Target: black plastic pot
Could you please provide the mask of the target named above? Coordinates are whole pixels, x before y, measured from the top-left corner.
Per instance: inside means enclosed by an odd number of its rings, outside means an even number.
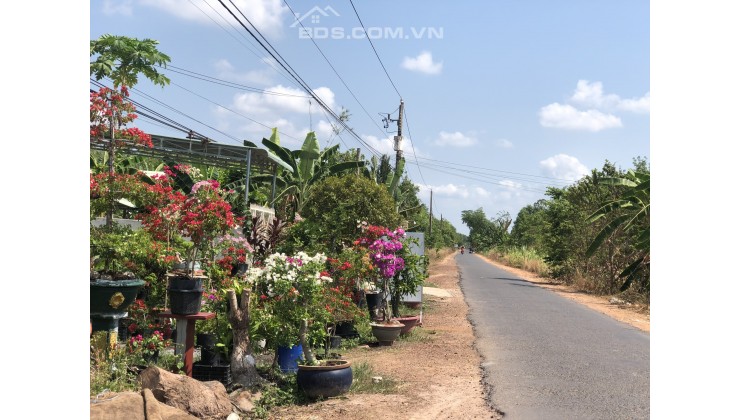
[[[168,288],[174,290],[202,290],[205,277],[176,276],[169,277]]]
[[[172,314],[183,315],[193,315],[200,312],[202,295],[202,289],[198,290],[181,290],[167,289],[170,297],[170,309]]]
[[[377,320],[382,319],[381,311],[382,305],[382,297],[381,293],[366,293],[365,295],[370,316],[372,320]]]
[[[201,356],[200,363],[204,365],[208,365],[210,366],[218,364],[218,353],[216,348],[216,344],[217,338],[215,334],[209,333],[201,333],[196,335],[197,343],[201,350]]]

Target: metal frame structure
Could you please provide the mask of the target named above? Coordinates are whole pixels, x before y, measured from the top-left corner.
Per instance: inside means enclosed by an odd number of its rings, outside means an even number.
[[[280,161],[269,154],[268,150],[245,146],[227,145],[208,141],[185,139],[156,135],[151,135],[153,146],[152,148],[130,145],[125,145],[117,149],[123,152],[133,155],[152,157],[161,159],[168,158],[184,163],[199,164],[235,169],[243,169],[246,163],[246,185],[245,200],[248,205],[249,183],[252,166],[273,174],[273,183],[271,203],[274,199],[275,189],[275,182]],[[110,139],[91,138],[91,150],[107,151]]]

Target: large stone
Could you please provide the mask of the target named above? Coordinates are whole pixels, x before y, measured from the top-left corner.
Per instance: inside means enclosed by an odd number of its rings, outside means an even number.
[[[180,409],[168,406],[159,402],[153,395],[149,389],[145,389],[140,392],[126,392],[111,394],[106,396],[99,401],[92,402],[90,408],[90,420],[197,420],[197,418]]]
[[[203,419],[225,419],[232,411],[232,406],[224,385],[217,381],[202,382],[183,375],[174,374],[151,365],[140,374],[142,388],[149,389],[157,400],[171,406],[185,411],[196,417]]]
[[[254,409],[255,402],[261,398],[261,393],[259,392],[253,393],[248,390],[238,390],[231,394],[230,397],[232,402],[241,412],[246,413],[252,412]]]

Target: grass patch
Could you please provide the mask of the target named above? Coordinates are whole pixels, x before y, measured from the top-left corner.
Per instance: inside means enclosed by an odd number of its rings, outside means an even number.
[[[370,364],[366,362],[360,362],[352,365],[353,377],[353,382],[348,393],[355,394],[369,393],[376,394],[389,394],[398,392],[399,382],[392,378],[383,376],[381,381],[375,383],[372,378],[379,375],[374,372]]]
[[[433,341],[433,336],[437,334],[436,330],[425,329],[418,326],[412,329],[409,334],[400,337],[402,341],[407,342],[414,343],[412,342],[427,343]]]
[[[547,277],[550,270],[543,257],[538,254],[534,249],[526,247],[512,247],[507,249],[496,249],[492,251],[487,255],[488,257],[512,267],[519,268],[537,274],[538,276]]]

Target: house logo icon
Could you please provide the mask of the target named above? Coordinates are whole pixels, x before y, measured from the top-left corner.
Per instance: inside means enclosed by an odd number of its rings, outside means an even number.
[[[301,24],[309,23],[309,22],[303,22],[310,17],[310,22],[312,24],[319,24],[322,17],[328,17],[332,16],[332,15],[336,17],[340,16],[331,6],[327,6],[322,9],[318,6],[315,6],[307,12],[302,15],[298,13],[295,14],[296,20],[294,23],[290,25],[291,28]]]

